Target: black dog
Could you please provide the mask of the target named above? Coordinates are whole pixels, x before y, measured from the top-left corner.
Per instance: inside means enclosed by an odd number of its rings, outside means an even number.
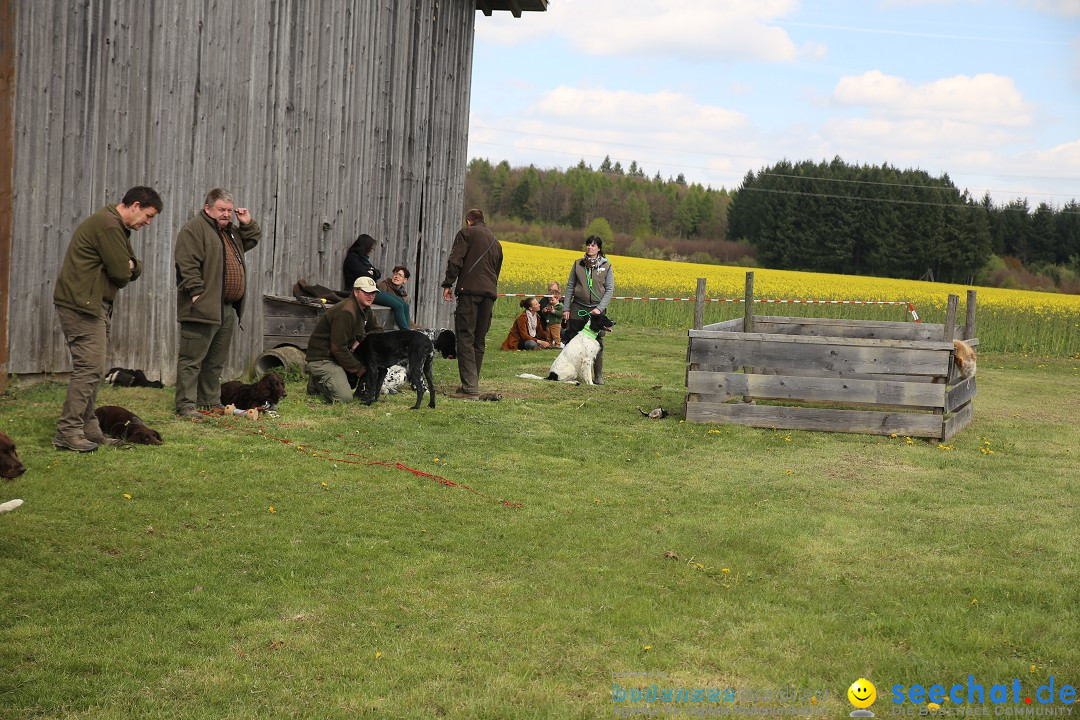
[[[105,435],[132,443],[157,446],[162,444],[162,437],[158,432],[149,428],[142,419],[130,411],[120,406],[103,406],[95,409],[95,413],[102,431]]]
[[[0,431],[0,477],[8,479],[14,479],[20,477],[26,470],[16,454],[16,447],[12,439],[5,432]]]
[[[269,372],[255,383],[245,384],[239,381],[231,381],[221,384],[221,402],[226,405],[233,404],[237,409],[246,410],[265,406],[273,410],[280,400],[287,396],[284,381],[275,373]]]
[[[417,331],[426,335],[432,342],[435,350],[439,352],[444,359],[454,359],[456,356],[456,336],[454,332],[448,329],[420,329]]]
[[[115,367],[109,370],[105,377],[105,382],[111,385],[122,387],[138,387],[161,388],[165,387],[161,381],[150,381],[142,370],[138,369],[131,369]]]
[[[412,409],[419,409],[426,388],[429,395],[429,408],[435,408],[435,395],[432,371],[432,363],[435,349],[432,341],[424,332],[413,330],[399,330],[395,331],[368,334],[353,353],[365,367],[365,374],[362,382],[357,385],[357,395],[363,387],[363,401],[369,406],[377,399],[389,366],[397,364],[407,366],[407,377],[417,393],[417,400]]]

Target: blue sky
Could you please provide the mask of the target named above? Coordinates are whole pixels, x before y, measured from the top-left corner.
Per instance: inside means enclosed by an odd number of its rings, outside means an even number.
[[[1080,0],[805,0],[551,0],[547,13],[477,15],[471,106],[469,156],[545,168],[574,166],[582,157],[595,168],[607,154],[627,167],[635,159],[648,175],[677,176],[714,187],[737,188],[745,174],[784,160],[827,160],[837,156],[850,163],[919,168],[936,176],[947,172],[957,186],[979,197],[988,190],[998,204],[1026,196],[1033,207],[1044,201],[1056,207],[1080,195]]]

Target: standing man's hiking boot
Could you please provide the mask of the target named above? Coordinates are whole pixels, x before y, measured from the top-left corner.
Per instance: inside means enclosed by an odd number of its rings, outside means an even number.
[[[83,453],[92,452],[98,449],[98,444],[90,441],[84,437],[76,436],[63,437],[58,434],[53,438],[53,445],[58,449],[63,449]]]
[[[96,436],[92,434],[86,434],[86,440],[98,446],[107,446],[116,447],[123,444],[122,440],[115,438],[107,437],[102,434]]]

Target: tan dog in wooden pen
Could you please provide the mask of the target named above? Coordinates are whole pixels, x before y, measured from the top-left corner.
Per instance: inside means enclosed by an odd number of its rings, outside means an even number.
[[[959,340],[953,340],[955,350],[954,357],[954,363],[961,377],[966,378],[973,377],[976,372],[976,357],[975,350],[967,342]]]

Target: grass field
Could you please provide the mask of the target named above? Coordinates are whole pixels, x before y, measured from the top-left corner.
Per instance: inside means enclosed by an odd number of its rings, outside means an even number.
[[[755,299],[760,300],[838,300],[911,302],[923,322],[943,323],[949,294],[960,296],[959,322],[963,325],[967,290],[977,290],[977,334],[983,351],[1032,353],[1068,357],[1080,357],[1080,296],[872,277],[755,269]],[[697,278],[705,278],[708,298],[743,299],[746,268],[612,256],[617,296],[695,297]],[[551,279],[565,284],[570,266],[581,253],[505,242],[505,263],[499,286],[505,292],[542,293]],[[896,321],[912,321],[906,304],[873,306],[817,304],[784,304],[757,302],[755,314],[825,317]],[[685,328],[692,324],[693,302],[615,300],[608,313],[620,320],[644,327]],[[742,303],[710,302],[706,305],[706,324],[743,316]]]
[[[787,707],[761,693],[796,686],[799,707],[822,717],[848,717],[846,688],[861,676],[878,685],[877,716],[893,714],[890,687],[958,683],[1021,684],[1025,698],[1053,679],[1056,691],[1080,683],[1077,450],[1080,438],[1069,398],[1080,397],[1077,360],[985,353],[980,359],[975,421],[947,446],[899,438],[775,431],[682,423],[686,334],[624,325],[607,339],[607,385],[589,389],[517,379],[515,372],[544,372],[553,355],[497,351],[514,309],[502,301],[480,387],[503,394],[502,402],[472,403],[440,397],[437,409],[410,411],[411,397],[396,396],[374,406],[325,406],[306,397],[299,379],[292,381],[278,420],[186,423],[171,416],[171,391],[104,388],[99,403],[131,407],[166,437],[163,447],[101,450],[88,456],[53,451],[49,442],[64,391],[58,382],[14,389],[0,398],[0,428],[15,437],[28,474],[0,485],[0,499],[22,497],[26,505],[0,519],[0,718],[595,718],[658,704],[612,699],[638,685],[734,692],[737,700],[669,704],[683,713]],[[438,360],[435,375],[441,392],[457,385],[455,364]],[[638,412],[660,405],[674,412],[666,421],[645,420]]]

